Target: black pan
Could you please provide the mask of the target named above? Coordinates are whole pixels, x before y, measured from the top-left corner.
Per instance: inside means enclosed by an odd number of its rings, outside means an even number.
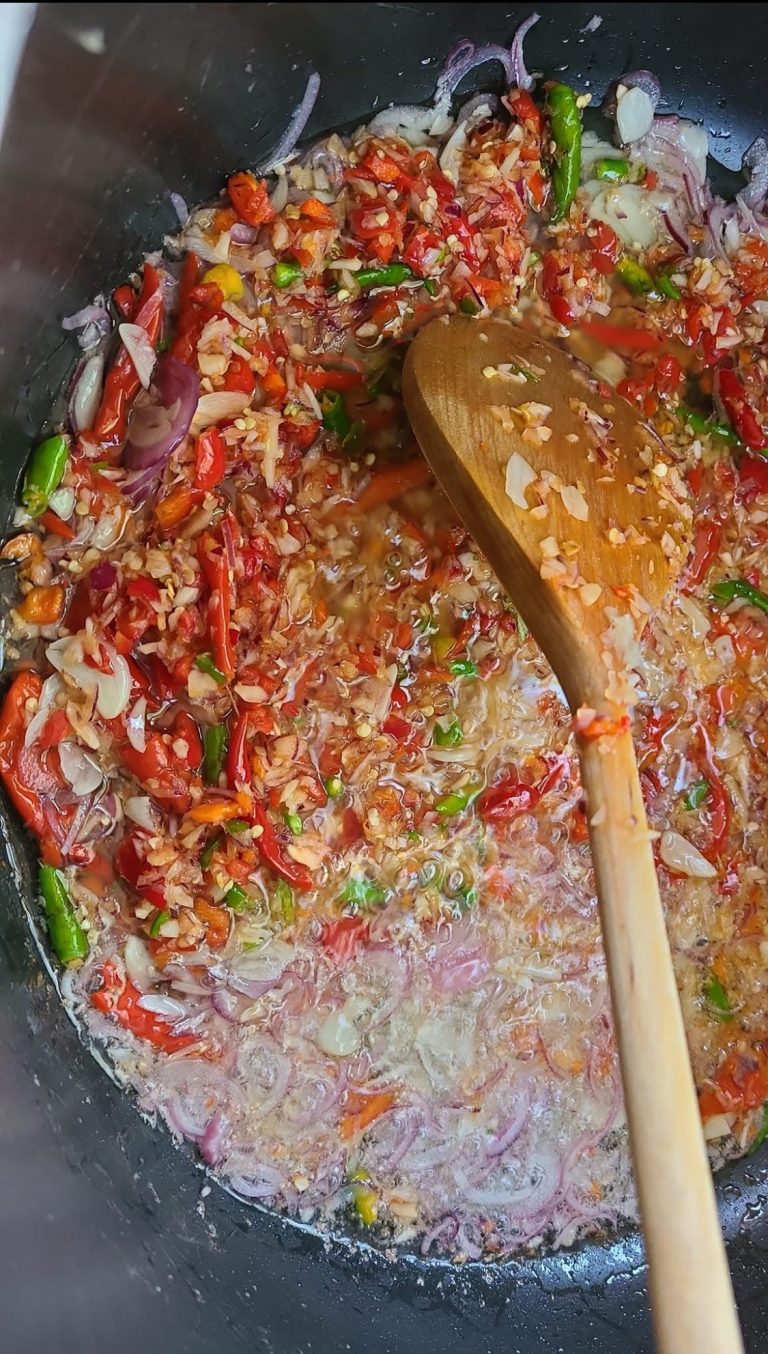
[[[77,1041],[29,937],[25,909],[34,897],[34,850],[14,822],[6,819],[7,859],[0,872],[0,1346],[10,1354],[228,1354],[344,1354],[442,1354],[460,1345],[474,1354],[630,1354],[651,1349],[638,1235],[495,1269],[400,1260],[315,1239],[212,1188],[203,1200],[206,1179],[162,1131],[150,1129]],[[258,160],[274,142],[313,67],[324,81],[308,134],[362,120],[375,104],[426,100],[443,57],[458,38],[506,41],[531,6],[425,4],[61,4],[41,6],[21,70],[0,167],[0,519],[8,520],[20,467],[73,357],[56,323],[106,283],[121,281],[127,268],[175,224],[164,190],[177,189],[191,202],[213,194],[232,167]],[[608,81],[624,70],[647,65],[662,79],[666,107],[706,121],[716,159],[735,171],[744,148],[768,123],[768,6],[616,4],[543,4],[543,18],[526,43],[530,66],[553,73],[567,67],[569,80],[601,96]],[[718,1188],[748,1349],[764,1354],[768,1324],[768,1182],[764,1156],[727,1171]],[[596,7],[604,20],[596,33],[580,34]]]

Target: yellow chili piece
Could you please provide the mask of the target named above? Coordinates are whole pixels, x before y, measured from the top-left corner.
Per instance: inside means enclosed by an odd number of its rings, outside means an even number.
[[[179,486],[157,504],[155,510],[155,517],[161,529],[168,530],[178,525],[186,519],[194,509],[202,502],[204,495],[203,491],[189,486]]]
[[[240,793],[234,799],[220,800],[215,799],[205,800],[191,808],[187,816],[194,822],[209,824],[216,824],[239,818],[248,813],[252,806],[250,796]]]
[[[19,614],[26,623],[43,626],[53,624],[58,621],[63,613],[65,602],[65,589],[61,584],[42,586],[35,586],[26,595],[17,609]]]
[[[203,284],[213,284],[219,287],[225,300],[232,300],[237,301],[243,297],[244,289],[242,277],[235,268],[228,264],[220,263],[208,269],[203,276],[202,280]]]

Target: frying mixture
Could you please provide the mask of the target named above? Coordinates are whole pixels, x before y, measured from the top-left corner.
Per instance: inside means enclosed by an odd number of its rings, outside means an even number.
[[[0,718],[0,771],[11,799],[41,843],[41,900],[66,999],[148,1113],[157,1111],[231,1189],[318,1226],[460,1259],[492,1258],[573,1239],[636,1214],[573,724],[560,690],[534,641],[434,482],[405,422],[399,391],[403,350],[420,325],[455,310],[508,315],[565,343],[657,427],[693,517],[693,548],[674,595],[628,656],[641,772],[706,1134],[717,1162],[751,1149],[768,1134],[768,912],[765,810],[768,787],[764,613],[768,612],[768,357],[768,147],[759,140],[745,156],[748,185],[727,205],[706,184],[706,130],[656,110],[661,91],[648,71],[623,75],[607,99],[613,142],[581,128],[589,97],[562,84],[536,85],[523,64],[522,41],[532,16],[509,49],[461,43],[447,60],[430,107],[387,108],[352,136],[333,135],[300,156],[293,150],[318,92],[316,75],[270,165],[234,173],[217,201],[191,212],[175,197],[181,230],[110,295],[64,321],[82,348],[64,419],[32,455],[14,528],[0,555],[17,562],[21,597],[7,624],[13,677]],[[520,386],[520,418],[534,444],[549,432],[534,373],[517,368],[495,374]],[[507,93],[476,95],[453,113],[453,91],[470,69],[501,62]],[[576,580],[566,541],[550,563],[567,587]],[[522,487],[543,508],[556,483]],[[596,587],[583,605],[609,604]]]

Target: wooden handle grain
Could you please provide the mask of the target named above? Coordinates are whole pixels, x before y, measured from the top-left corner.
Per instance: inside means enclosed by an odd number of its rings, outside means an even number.
[[[658,1349],[664,1354],[738,1354],[743,1349],[704,1141],[631,735],[585,741],[581,750],[581,766],[591,824],[590,832],[637,1187],[649,1269],[649,1287]]]

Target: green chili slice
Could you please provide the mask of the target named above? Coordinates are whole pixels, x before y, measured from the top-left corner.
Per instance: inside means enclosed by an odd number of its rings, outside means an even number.
[[[285,880],[279,879],[272,897],[272,909],[276,916],[286,925],[290,925],[295,919],[295,906],[293,890]]]
[[[473,316],[479,313],[480,308],[474,298],[468,295],[464,295],[459,302],[459,309],[464,313]]]
[[[227,749],[228,737],[228,732],[225,725],[209,725],[203,729],[203,777],[207,785],[217,785],[223,767]]]
[[[412,269],[402,262],[396,262],[385,266],[360,269],[355,275],[355,279],[359,288],[365,290],[376,287],[391,287],[400,285],[413,277]]]
[[[687,790],[683,798],[683,803],[685,808],[690,811],[696,810],[705,802],[709,795],[710,791],[710,787],[709,783],[706,779],[702,778],[691,785]]]
[[[321,409],[323,425],[327,430],[333,432],[343,444],[352,430],[353,426],[348,415],[342,394],[337,391],[326,389],[320,392],[319,401]]]
[[[201,870],[205,871],[209,868],[214,854],[223,841],[223,833],[217,833],[204,848],[199,857],[199,863]]]
[[[746,599],[750,604],[768,614],[768,595],[743,579],[728,579],[714,585],[711,591],[711,598],[725,606],[737,597]]]
[[[152,938],[157,938],[160,934],[160,930],[164,923],[170,920],[170,913],[166,910],[159,910],[155,915],[151,924],[149,933]]]
[[[461,790],[447,794],[438,800],[435,805],[435,811],[445,818],[454,816],[469,807],[479,792],[478,786],[468,786]]]
[[[272,276],[275,286],[280,289],[285,289],[289,287],[302,276],[302,270],[300,265],[294,261],[282,261],[276,263],[272,271]]]
[[[436,724],[433,731],[433,741],[437,747],[459,747],[463,741],[463,730],[461,722],[455,714],[446,726]]]
[[[647,296],[652,299],[658,298],[659,294],[656,289],[653,277],[647,269],[635,260],[626,257],[621,259],[617,265],[616,272],[618,277],[633,294]]]
[[[430,297],[435,297],[438,289],[436,284],[432,279],[428,278],[423,281],[424,287]]]
[[[696,410],[680,405],[677,410],[678,415],[695,434],[702,436],[716,435],[730,444],[737,444],[739,439],[733,428],[726,421],[717,419],[714,415],[707,416]]]
[[[669,271],[661,271],[656,274],[655,281],[656,288],[664,296],[670,299],[679,300],[681,296],[680,288],[672,281]]]
[[[449,662],[449,669],[452,675],[470,678],[477,678],[479,674],[479,670],[476,664],[472,660],[456,659]]]
[[[302,834],[303,828],[303,823],[300,815],[293,813],[285,813],[285,822],[293,836],[298,836]]]
[[[227,680],[226,675],[219,670],[216,666],[210,653],[204,653],[197,656],[195,660],[195,666],[201,671],[212,677],[219,685],[225,684]]]
[[[353,877],[346,884],[340,895],[340,901],[352,908],[353,911],[364,910],[384,903],[386,899],[386,893],[380,886],[369,880],[358,877]]]
[[[706,1000],[716,1016],[721,1022],[726,1023],[733,1019],[733,1011],[726,991],[719,979],[713,975],[704,986],[703,991]]]
[[[49,936],[53,948],[60,961],[65,964],[84,959],[89,954],[89,944],[85,933],[77,918],[64,878],[59,870],[51,866],[43,865],[40,870],[40,886]]]
[[[593,167],[594,175],[599,180],[614,183],[621,183],[626,181],[629,177],[630,170],[628,161],[623,158],[600,158],[595,161]]]
[[[232,819],[226,825],[226,830],[229,834],[237,836],[250,829],[250,823],[243,819]]]
[[[547,93],[547,109],[552,137],[556,150],[551,175],[554,203],[551,220],[558,223],[567,215],[579,185],[581,162],[581,116],[574,91],[565,84],[556,83],[551,85]]]
[[[224,897],[224,904],[234,911],[238,912],[250,909],[254,904],[254,899],[237,884],[233,884],[228,890]]]
[[[63,435],[54,435],[41,443],[33,452],[25,477],[21,496],[22,502],[32,517],[39,517],[47,508],[51,494],[58,488],[66,469],[69,457],[69,443]]]
[[[324,783],[324,787],[329,798],[334,799],[340,798],[344,792],[344,788],[342,780],[337,776],[327,777]]]

